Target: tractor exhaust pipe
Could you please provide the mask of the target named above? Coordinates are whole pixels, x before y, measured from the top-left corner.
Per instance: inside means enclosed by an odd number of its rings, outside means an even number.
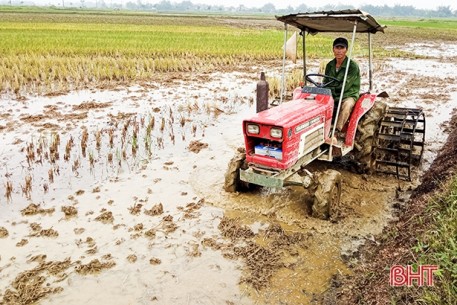
[[[256,94],[256,112],[258,113],[260,112],[268,109],[269,86],[269,85],[265,78],[265,73],[261,71],[259,83],[257,83]]]

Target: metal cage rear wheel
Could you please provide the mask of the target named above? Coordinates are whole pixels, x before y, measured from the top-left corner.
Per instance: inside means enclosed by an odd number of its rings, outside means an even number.
[[[425,138],[425,117],[422,109],[390,107],[387,111],[382,121],[377,139],[377,145],[375,153],[376,161],[376,168],[378,172],[396,175],[398,179],[405,179],[411,182],[411,167],[419,165],[423,155]]]

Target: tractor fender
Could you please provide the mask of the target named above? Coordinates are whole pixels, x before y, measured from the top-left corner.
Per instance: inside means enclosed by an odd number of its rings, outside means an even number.
[[[361,94],[354,107],[347,126],[345,142],[345,146],[353,146],[358,124],[361,117],[373,107],[376,98],[376,94],[365,93]]]

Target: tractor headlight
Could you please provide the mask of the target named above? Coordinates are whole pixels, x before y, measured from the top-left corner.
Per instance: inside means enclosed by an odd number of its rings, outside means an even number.
[[[251,134],[259,134],[259,132],[260,130],[258,125],[252,124],[248,124],[247,127],[247,132]]]
[[[271,128],[270,131],[270,136],[274,138],[282,138],[282,129],[276,128]]]

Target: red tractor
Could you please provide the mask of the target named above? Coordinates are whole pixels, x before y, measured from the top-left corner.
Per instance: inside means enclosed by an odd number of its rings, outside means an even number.
[[[372,89],[371,34],[385,30],[371,15],[358,10],[338,11],[295,14],[277,17],[285,26],[285,49],[287,34],[287,25],[293,25],[300,30],[303,37],[303,50],[306,50],[305,33],[315,34],[319,32],[352,32],[352,41],[348,54],[350,61],[356,33],[367,33],[369,40],[369,91],[361,94],[344,129],[346,135],[334,144],[335,127],[332,121],[335,112],[337,117],[339,110],[339,105],[334,112],[334,100],[329,87],[331,83],[338,80],[322,74],[306,74],[306,55],[304,51],[303,67],[305,86],[294,89],[291,101],[283,102],[284,81],[279,105],[260,112],[243,121],[243,129],[245,148],[239,150],[231,161],[225,176],[224,190],[234,192],[246,190],[253,185],[278,188],[294,185],[309,188],[314,192],[314,203],[312,207],[312,216],[326,220],[337,210],[341,195],[341,174],[335,170],[312,173],[306,167],[315,160],[331,161],[350,154],[363,171],[378,171],[396,174],[398,178],[411,179],[411,165],[418,163],[422,157],[425,135],[425,118],[422,109],[390,108],[378,100],[378,94],[369,93]],[[315,77],[321,77],[328,82],[323,84],[314,81]],[[282,80],[284,80],[285,53],[284,51]],[[308,82],[315,86],[307,86]]]

